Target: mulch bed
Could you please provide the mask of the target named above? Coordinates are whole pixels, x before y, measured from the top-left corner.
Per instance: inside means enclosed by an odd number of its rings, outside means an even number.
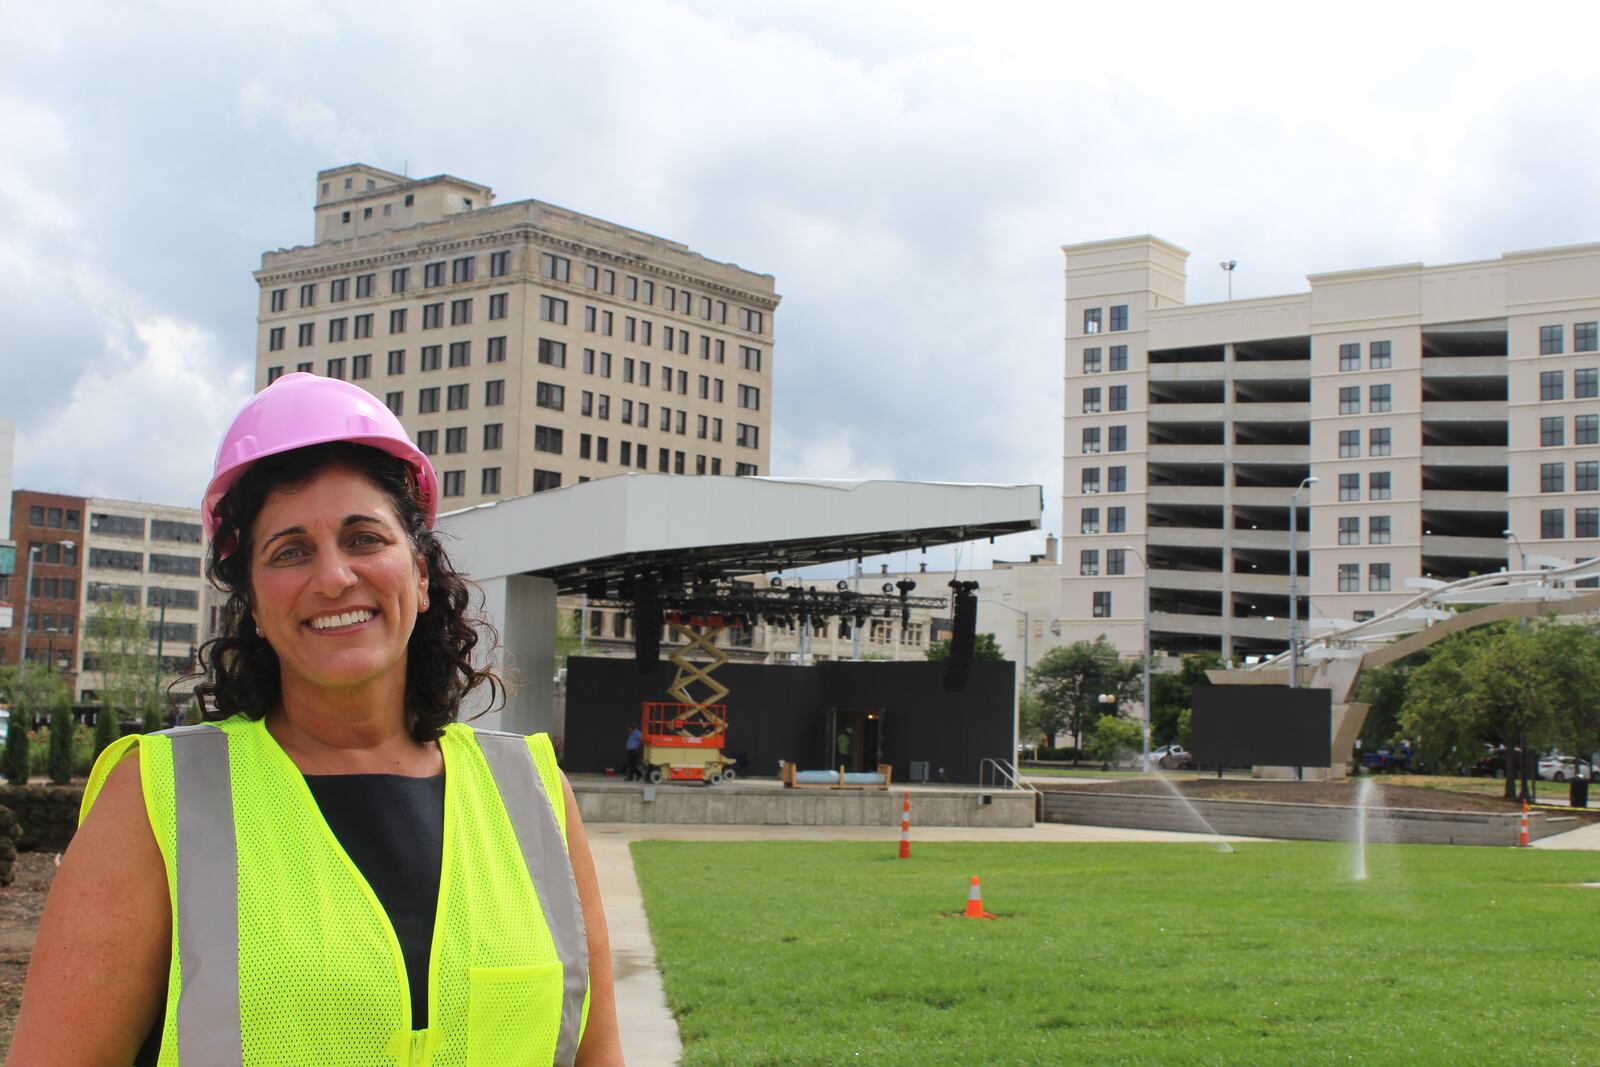
[[[1237,800],[1355,806],[1357,781],[1329,782],[1307,782],[1204,777],[1173,777],[1167,779],[1187,797],[1194,799]],[[1420,787],[1380,784],[1378,788],[1380,803],[1386,807],[1439,811],[1500,812],[1520,811],[1520,803],[1499,798]],[[1043,790],[1099,791],[1109,793],[1162,795],[1168,792],[1161,781],[1135,779],[1066,781],[1043,783],[1035,779],[1033,783]],[[1600,811],[1577,810],[1571,814],[1600,819]],[[1540,792],[1549,792],[1548,783]]]
[[[9,1049],[14,1024],[18,1012],[32,948],[45,897],[57,868],[56,853],[28,851],[17,854],[14,884],[0,889],[0,1048]]]

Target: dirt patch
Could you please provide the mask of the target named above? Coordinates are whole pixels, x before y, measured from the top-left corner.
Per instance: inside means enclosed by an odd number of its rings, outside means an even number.
[[[1358,782],[1306,782],[1205,778],[1168,778],[1187,797],[1194,799],[1235,800],[1355,806]],[[1381,784],[1377,786],[1380,803],[1386,807],[1437,811],[1498,812],[1520,811],[1520,803],[1499,798],[1420,787]],[[1042,790],[1090,791],[1143,795],[1163,795],[1167,790],[1160,780],[1125,779],[1112,782],[1044,782],[1034,779],[1034,784]],[[1577,817],[1600,818],[1600,812],[1573,811]]]
[[[33,945],[46,894],[56,871],[57,856],[53,853],[28,851],[17,854],[14,884],[0,889],[0,1048],[9,1049]]]

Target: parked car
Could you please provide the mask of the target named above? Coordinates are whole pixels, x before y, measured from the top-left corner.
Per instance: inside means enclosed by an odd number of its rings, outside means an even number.
[[[1151,760],[1162,769],[1192,769],[1194,765],[1191,753],[1175,743],[1157,748],[1150,753]]]
[[[1554,752],[1540,758],[1538,766],[1538,778],[1545,780],[1563,782],[1575,777],[1595,778],[1594,768],[1586,761]]]
[[[1466,772],[1471,776],[1481,776],[1501,779],[1506,776],[1506,750],[1500,746],[1489,749],[1485,755]],[[1521,763],[1520,749],[1511,749],[1511,776],[1516,777],[1520,775]]]

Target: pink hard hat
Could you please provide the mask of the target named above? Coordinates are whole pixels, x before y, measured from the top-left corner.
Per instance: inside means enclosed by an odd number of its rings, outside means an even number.
[[[214,537],[219,525],[219,506],[226,493],[256,461],[277,454],[324,443],[347,442],[375,447],[406,462],[414,471],[420,504],[429,528],[434,524],[438,504],[437,477],[431,462],[413,443],[395,415],[373,395],[346,381],[299,372],[282,376],[247,402],[226,431],[216,456],[213,475],[204,494],[201,512],[207,538]]]

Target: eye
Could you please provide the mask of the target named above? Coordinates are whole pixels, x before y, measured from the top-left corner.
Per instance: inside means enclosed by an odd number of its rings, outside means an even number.
[[[300,556],[304,555],[304,550],[296,545],[289,545],[281,548],[271,556],[269,562],[273,564],[295,562]]]
[[[377,534],[369,531],[356,534],[349,542],[352,547],[363,547],[380,546],[387,542]]]

